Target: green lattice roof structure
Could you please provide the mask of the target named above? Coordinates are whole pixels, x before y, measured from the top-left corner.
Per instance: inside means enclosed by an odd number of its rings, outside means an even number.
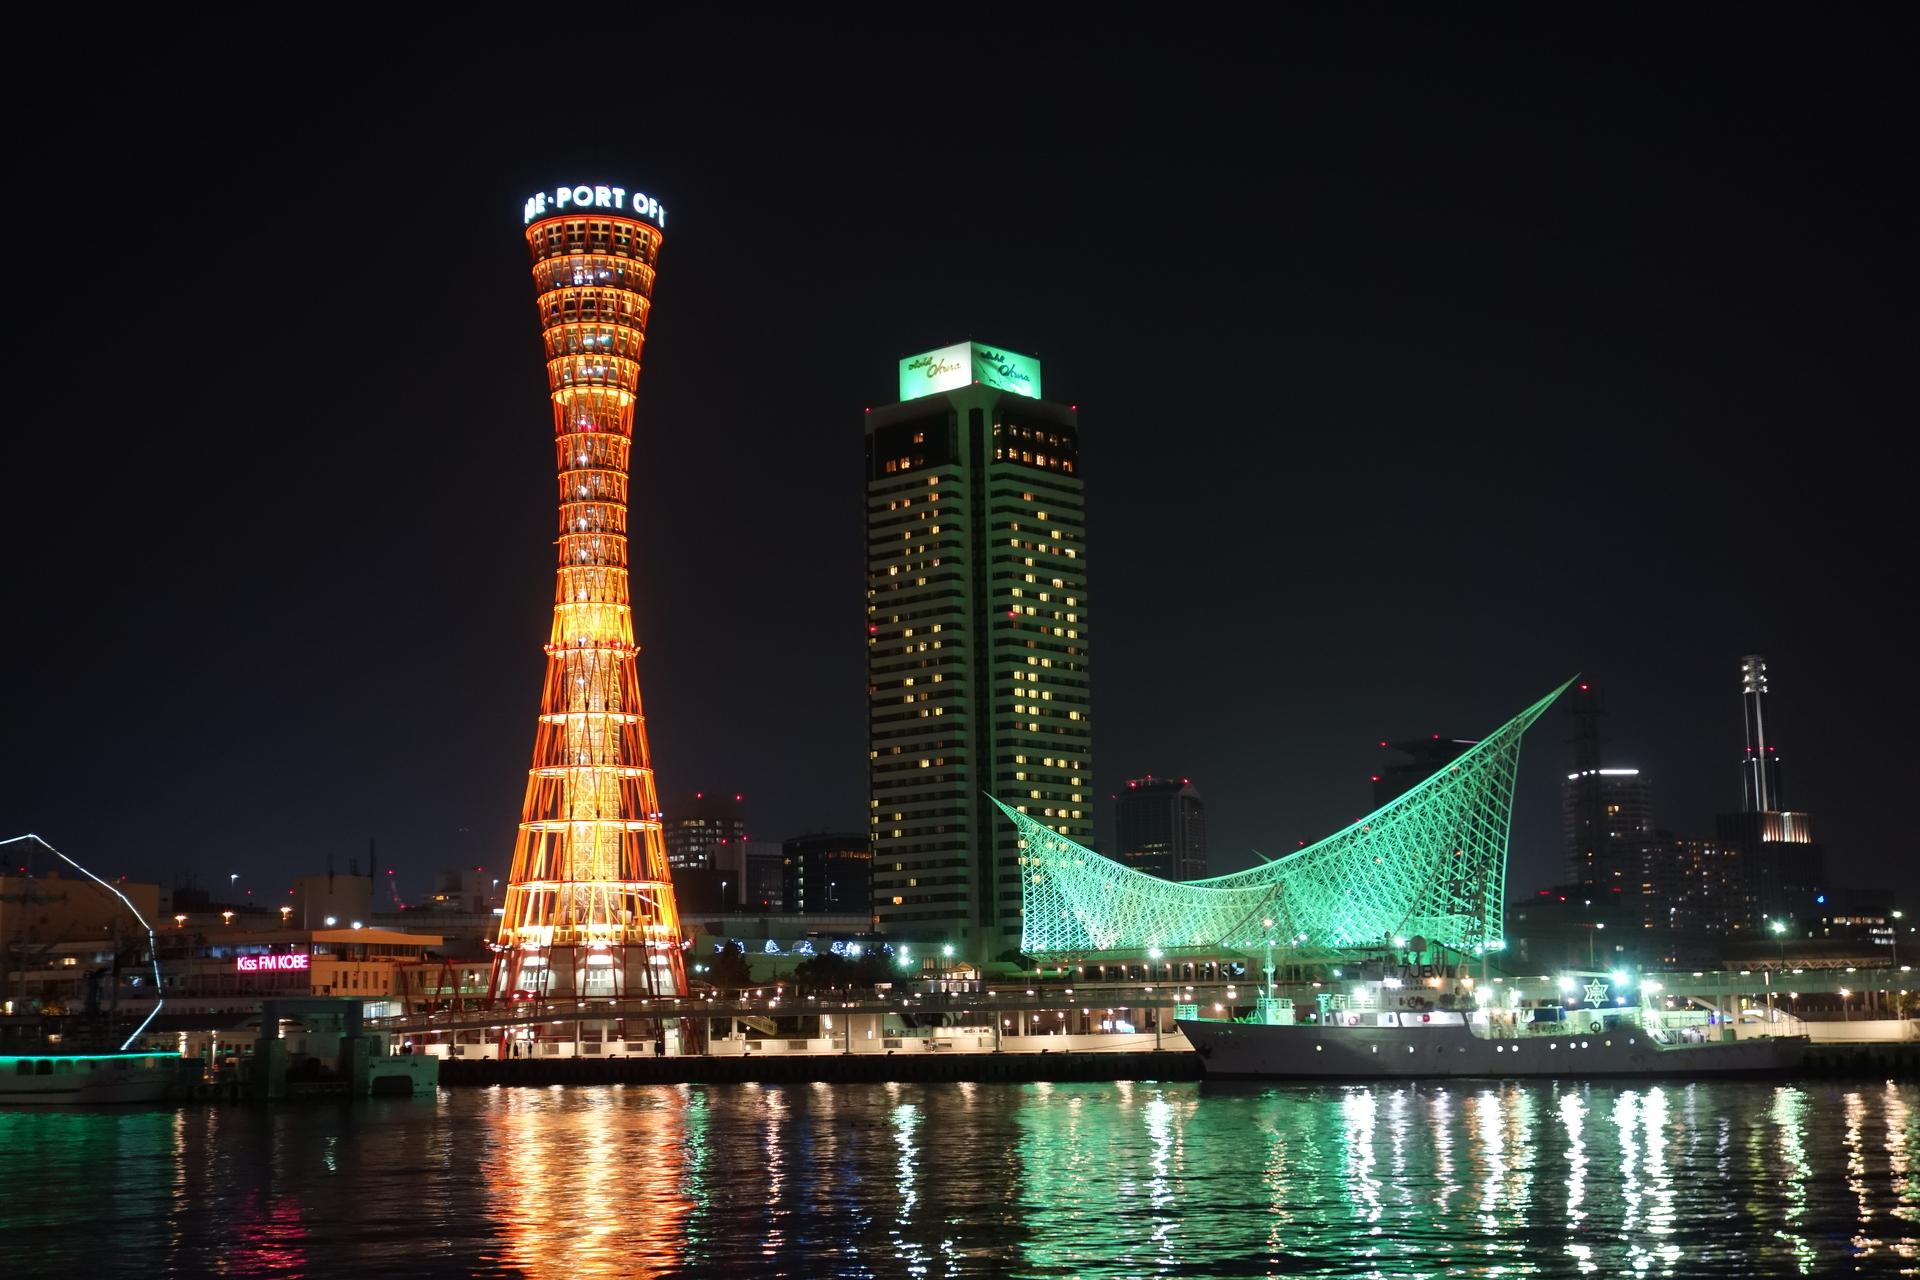
[[[1014,808],[997,801],[1022,838],[1023,952],[1047,958],[1083,957],[1092,953],[1214,953],[1285,945],[1298,954],[1384,947],[1415,937],[1470,955],[1499,947],[1513,789],[1523,734],[1566,688],[1565,684],[1515,717],[1446,768],[1347,828],[1305,849],[1253,869],[1199,881],[1172,883],[1099,855]]]

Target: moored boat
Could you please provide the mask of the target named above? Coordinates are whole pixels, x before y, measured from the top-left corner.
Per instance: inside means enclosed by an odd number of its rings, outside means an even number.
[[[1364,1025],[1268,1025],[1180,1019],[1177,1024],[1202,1059],[1207,1076],[1227,1078],[1381,1078],[1427,1076],[1699,1076],[1763,1074],[1798,1068],[1809,1042],[1804,1036],[1768,1037],[1722,1042],[1671,1039],[1628,1022],[1598,1031],[1564,1028],[1553,1034],[1501,1039],[1487,1036],[1463,1013],[1436,1012],[1409,1018],[1398,1014],[1376,1015]]]
[[[1659,982],[1636,983],[1625,973],[1473,981],[1462,966],[1390,966],[1374,962],[1357,979],[1321,988],[1310,1007],[1275,998],[1262,999],[1254,1021],[1200,1019],[1191,1005],[1175,1021],[1202,1060],[1208,1076],[1224,1078],[1313,1078],[1656,1076],[1756,1075],[1799,1068],[1810,1041],[1804,1036],[1738,1037],[1737,1029],[1716,1011],[1682,1006],[1662,996]]]
[[[166,1098],[177,1076],[179,1059],[171,1054],[147,1053],[60,1053],[0,1054],[0,1106],[41,1105],[88,1105],[160,1101]]]

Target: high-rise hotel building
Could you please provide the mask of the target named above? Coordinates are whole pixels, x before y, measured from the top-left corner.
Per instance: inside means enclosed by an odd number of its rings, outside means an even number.
[[[1087,559],[1076,413],[1041,398],[1039,361],[982,344],[964,343],[900,361],[900,402],[866,412],[870,817],[874,914],[882,930],[904,941],[953,944],[956,954],[985,962],[1020,943],[1019,838],[987,798],[996,797],[1083,844],[1092,840]]]

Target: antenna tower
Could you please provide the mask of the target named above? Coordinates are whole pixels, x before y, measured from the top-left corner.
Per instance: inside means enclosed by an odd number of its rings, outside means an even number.
[[[1746,749],[1743,764],[1744,799],[1746,812],[1773,812],[1781,809],[1777,749],[1769,744],[1765,720],[1765,702],[1768,691],[1767,666],[1761,655],[1748,655],[1742,658],[1742,682],[1746,737]]]

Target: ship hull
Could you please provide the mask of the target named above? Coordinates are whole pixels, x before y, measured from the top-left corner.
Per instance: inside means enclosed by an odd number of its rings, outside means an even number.
[[[74,1070],[74,1059],[46,1059],[50,1068],[64,1065],[67,1069],[42,1073],[32,1070],[39,1061],[27,1058],[29,1072],[18,1072],[19,1059],[0,1059],[0,1107],[94,1105],[161,1101],[169,1096],[177,1070],[168,1058],[151,1055],[131,1062],[101,1061],[89,1070],[85,1059],[81,1060],[82,1070]]]
[[[1638,1028],[1618,1027],[1594,1033],[1498,1040],[1480,1038],[1464,1025],[1413,1027],[1270,1026],[1182,1019],[1177,1024],[1202,1059],[1206,1076],[1227,1079],[1317,1078],[1360,1079],[1431,1077],[1742,1076],[1788,1072],[1800,1066],[1809,1041],[1804,1037],[1761,1038],[1732,1043],[1665,1046],[1653,1042]]]

